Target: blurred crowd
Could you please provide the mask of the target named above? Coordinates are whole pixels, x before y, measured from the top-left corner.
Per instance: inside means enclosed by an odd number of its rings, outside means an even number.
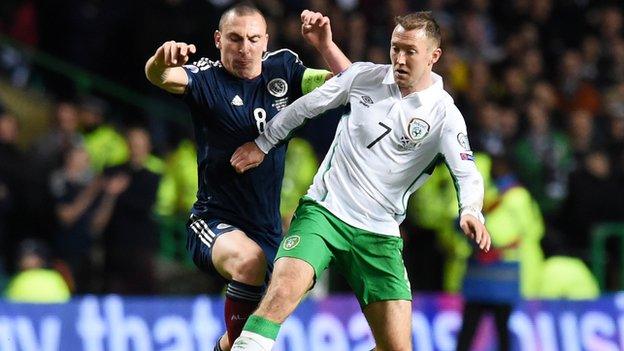
[[[516,260],[542,274],[550,256],[574,258],[588,265],[592,229],[601,222],[624,222],[624,3],[615,1],[549,0],[431,0],[427,1],[317,0],[259,0],[254,3],[267,15],[271,49],[288,48],[298,53],[307,67],[324,68],[323,60],[301,40],[299,14],[305,7],[329,15],[335,40],[351,60],[389,63],[389,40],[396,16],[416,10],[430,9],[442,27],[442,59],[435,67],[465,118],[475,159],[487,182],[485,215],[492,218],[492,237],[504,256],[506,250],[515,250]],[[115,292],[133,294],[219,292],[222,282],[217,278],[198,274],[184,255],[184,221],[193,199],[197,181],[194,145],[185,121],[161,120],[140,109],[118,106],[116,100],[77,88],[71,78],[37,68],[28,55],[8,44],[0,44],[0,81],[23,92],[37,89],[53,107],[48,110],[49,126],[27,138],[22,135],[27,117],[15,112],[10,101],[1,101],[0,124],[0,274],[5,282],[22,267],[19,260],[24,245],[46,252],[44,266],[59,271],[72,294]],[[176,100],[149,86],[143,75],[143,64],[162,42],[173,39],[197,44],[199,57],[219,58],[211,39],[221,13],[231,2],[227,0],[58,1],[6,0],[0,6],[0,33],[149,96],[175,104]],[[413,196],[404,229],[406,265],[415,291],[459,291],[473,250],[456,229],[457,210],[452,181],[441,163],[427,186]],[[338,113],[333,113],[307,126],[289,147],[282,211],[286,228],[299,196],[304,193],[333,136]],[[330,274],[329,291],[342,290],[341,282]],[[505,217],[496,212],[507,200],[513,202]],[[510,189],[524,189],[522,195],[509,200]],[[608,289],[624,284],[608,277]]]

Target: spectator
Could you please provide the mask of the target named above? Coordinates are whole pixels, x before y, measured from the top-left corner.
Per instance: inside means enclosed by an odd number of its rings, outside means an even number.
[[[492,102],[486,102],[478,108],[477,117],[478,129],[473,138],[476,150],[483,151],[491,155],[499,155],[505,152],[505,145],[498,120],[500,109],[498,105]]]
[[[33,176],[29,169],[29,165],[26,154],[18,147],[18,140],[20,133],[19,123],[16,117],[8,111],[0,111],[0,179],[4,185],[5,197],[5,206],[6,220],[4,224],[6,232],[4,241],[0,247],[0,256],[4,257],[9,271],[13,271],[14,255],[19,235],[34,235],[36,225],[31,221],[29,216],[33,213],[33,205],[39,202],[38,194],[33,194],[30,186],[33,182]]]
[[[546,258],[543,264],[538,292],[538,298],[543,299],[565,299],[570,300],[593,299],[600,297],[600,288],[596,279],[585,263],[580,259],[569,252],[560,236],[556,234],[549,234],[542,241],[544,252]]]
[[[614,176],[608,156],[603,150],[590,150],[583,158],[579,168],[570,175],[566,200],[563,207],[560,220],[560,227],[566,235],[566,243],[570,248],[573,255],[587,260],[590,241],[591,229],[595,224],[605,221],[624,221],[624,186]]]
[[[575,162],[579,164],[583,163],[585,156],[591,151],[601,146],[601,136],[597,127],[595,119],[589,110],[575,110],[569,114],[567,128],[568,126],[568,133],[571,143],[572,151],[574,155]]]
[[[128,152],[126,144],[123,137],[116,131],[114,127],[105,122],[105,112],[106,106],[103,100],[93,97],[84,97],[81,101],[79,107],[79,116],[83,134],[86,149],[89,154],[92,164],[93,169],[100,173],[104,168],[121,164],[125,162],[128,158]]]
[[[155,294],[155,257],[158,247],[158,236],[152,213],[160,177],[145,167],[150,155],[151,145],[149,135],[145,129],[134,127],[127,132],[127,138],[130,151],[130,161],[119,166],[109,168],[104,171],[104,194],[93,221],[95,230],[103,233],[105,257],[106,292],[125,294]]]
[[[60,273],[55,270],[50,268],[50,254],[49,250],[45,244],[36,240],[28,239],[19,244],[17,258],[17,265],[19,269],[19,273],[10,280],[5,295],[7,299],[14,302],[37,303],[60,303],[67,302],[70,298],[70,292],[68,287]]]
[[[32,152],[34,158],[34,162],[43,174],[47,174],[63,165],[63,157],[72,148],[79,145],[83,142],[82,137],[78,131],[79,126],[78,111],[76,104],[71,101],[59,101],[56,105],[52,123],[47,133],[45,134],[36,141]]]
[[[569,141],[565,134],[560,132],[553,128],[545,106],[536,100],[532,100],[529,104],[526,111],[528,124],[528,129],[526,133],[517,143],[514,151],[517,165],[519,179],[524,183],[535,198],[547,217],[555,214],[565,196],[568,175],[571,170],[573,161]]]
[[[494,314],[498,338],[498,350],[510,350],[511,342],[507,323],[514,304],[520,298],[533,298],[537,296],[540,282],[540,274],[543,256],[540,246],[540,241],[544,233],[544,223],[538,206],[529,193],[518,181],[513,171],[511,161],[504,157],[494,157],[492,161],[492,179],[497,188],[499,196],[485,211],[485,215],[492,241],[493,248],[487,253],[477,250],[469,262],[462,290],[465,299],[464,316],[461,330],[459,334],[457,350],[470,350],[472,338],[476,331],[483,314],[490,311]]]
[[[95,174],[90,165],[89,156],[84,148],[77,146],[66,151],[63,167],[54,171],[50,178],[50,192],[54,200],[54,211],[57,217],[58,227],[54,236],[54,246],[58,255],[69,267],[75,283],[75,292],[80,294],[96,292],[92,281],[95,273],[92,252],[95,235],[91,224],[97,200],[101,190],[101,182],[95,178]]]
[[[581,54],[575,50],[567,50],[563,55],[560,64],[559,80],[560,104],[562,110],[566,112],[571,112],[577,110],[586,110],[592,115],[596,115],[600,110],[600,94],[595,87],[582,76],[584,63]]]

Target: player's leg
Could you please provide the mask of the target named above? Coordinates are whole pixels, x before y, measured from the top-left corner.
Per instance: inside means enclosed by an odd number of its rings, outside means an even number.
[[[483,303],[472,301],[466,301],[464,304],[462,319],[462,323],[460,331],[458,334],[456,350],[459,351],[467,351],[471,349],[473,338],[480,323],[483,314],[487,311],[487,307]]]
[[[325,236],[321,236],[318,232],[330,232],[332,229],[321,214],[313,208],[304,205],[300,205],[290,228],[289,234],[284,238],[279,248],[271,280],[267,292],[258,309],[248,320],[241,335],[233,344],[232,351],[246,350],[251,351],[267,351],[271,349],[281,324],[294,310],[303,296],[313,284],[314,277],[319,276],[327,267],[332,258],[332,253]]]
[[[380,301],[369,304],[363,308],[364,314],[371,328],[376,344],[375,351],[412,351],[411,328],[411,301],[405,300],[390,300],[388,301]]]
[[[215,269],[220,275],[229,281],[226,292],[224,315],[227,332],[219,341],[214,350],[230,350],[230,341],[238,337],[248,317],[257,307],[264,292],[264,284],[267,267],[267,261],[262,248],[242,231],[235,227],[217,220],[206,220],[198,218],[192,218],[189,224],[189,233],[188,248],[196,265],[203,270]]]
[[[298,258],[284,257],[276,261],[275,266],[267,292],[256,312],[249,318],[240,337],[233,344],[232,351],[244,350],[257,351],[266,351],[271,350],[278,333],[281,324],[294,310],[313,283],[314,275],[314,270],[310,264]]]
[[[402,257],[402,251],[403,243],[401,238],[373,233],[352,227],[350,231],[353,238],[351,252],[347,255],[337,255],[337,265],[353,289],[372,330],[376,343],[375,350],[390,351],[412,351],[411,328],[411,291]]]

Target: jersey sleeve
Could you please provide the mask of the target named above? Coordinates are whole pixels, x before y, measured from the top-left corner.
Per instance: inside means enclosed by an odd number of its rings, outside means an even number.
[[[447,166],[451,174],[456,187],[459,205],[460,215],[470,214],[476,217],[483,223],[484,218],[481,212],[482,210],[484,193],[484,186],[483,179],[476,166],[473,153],[470,149],[465,122],[459,110],[453,105],[447,107],[446,115],[442,131],[440,148],[445,160]]]
[[[212,90],[215,84],[213,75],[212,75],[210,70],[214,68],[214,63],[206,58],[203,58],[189,65],[184,65],[183,67],[188,77],[188,82],[184,94],[182,95],[182,99],[189,104],[204,106],[208,108],[212,108],[214,104],[214,100],[212,94]]]
[[[349,99],[349,94],[352,85],[355,78],[361,71],[367,67],[365,63],[355,63],[342,73],[332,78],[319,88],[300,98],[285,108],[270,121],[268,122],[264,133],[259,136],[255,141],[259,148],[266,153],[276,145],[288,139],[291,133],[300,127],[307,120],[321,114],[326,111],[346,104]]]

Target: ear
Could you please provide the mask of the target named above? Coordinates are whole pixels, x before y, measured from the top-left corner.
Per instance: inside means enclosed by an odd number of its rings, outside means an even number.
[[[214,33],[214,37],[215,47],[218,49],[222,48],[221,47],[221,34],[219,30],[216,30]]]
[[[269,51],[268,50],[269,34],[267,34],[269,33],[265,34],[265,40],[263,50],[263,52]]]
[[[432,51],[431,56],[429,63],[430,67],[431,66],[436,63],[437,63],[441,56],[442,52],[441,48],[438,47]]]

